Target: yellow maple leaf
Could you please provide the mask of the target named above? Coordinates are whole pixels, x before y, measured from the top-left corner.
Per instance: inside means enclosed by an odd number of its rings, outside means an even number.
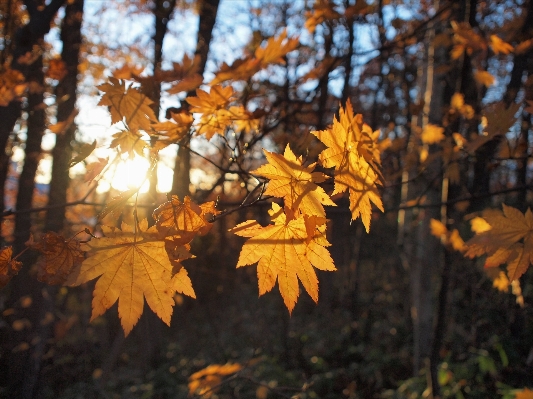
[[[176,290],[175,282],[172,281],[173,268],[165,250],[165,242],[157,237],[157,231],[155,227],[148,228],[146,218],[135,228],[123,223],[121,229],[103,226],[105,237],[92,239],[81,248],[87,251],[87,258],[69,277],[67,284],[71,286],[77,286],[98,277],[93,294],[91,321],[101,315],[118,300],[118,312],[125,335],[129,334],[143,312],[144,299],[155,313],[168,325],[170,320],[174,303],[173,297]],[[185,294],[188,290],[182,290]]]
[[[117,133],[113,134],[113,139],[111,142],[109,147],[112,148],[119,147],[119,153],[128,153],[129,158],[133,159],[136,153],[141,156],[144,156],[144,149],[147,145],[142,138],[141,134],[137,132],[133,132],[125,130]]]
[[[341,107],[339,113],[340,119],[334,118],[333,126],[327,130],[310,132],[329,148],[321,152],[319,160],[322,165],[327,168],[335,167],[334,177],[335,181],[335,186],[333,194],[342,193],[349,189],[350,205],[353,221],[360,216],[368,233],[369,230],[372,210],[371,203],[375,205],[383,212],[383,207],[378,188],[382,180],[379,169],[381,164],[379,149],[377,145],[378,132],[372,132],[369,126],[364,124],[361,114],[354,115],[351,103],[348,99],[345,110]]]
[[[30,245],[31,248],[41,253],[43,257],[38,263],[38,280],[50,284],[61,284],[65,282],[73,268],[84,260],[84,254],[81,249],[79,241],[72,239],[67,240],[61,235],[54,232],[45,233],[40,242]]]
[[[299,287],[298,280],[300,280],[304,288],[314,301],[318,302],[318,280],[313,266],[320,270],[331,271],[336,270],[328,250],[322,244],[317,238],[323,236],[319,230],[315,230],[317,237],[309,237],[304,218],[301,214],[290,220],[287,219],[278,204],[273,203],[271,212],[272,220],[275,224],[262,227],[255,221],[250,220],[242,223],[229,230],[236,234],[245,237],[250,237],[243,246],[238,260],[237,267],[241,267],[258,263],[257,269],[259,292],[259,296],[269,292],[274,286],[277,279],[281,295],[288,310],[292,312],[299,295]]]
[[[314,163],[306,167],[302,165],[302,157],[296,157],[288,144],[283,155],[284,156],[264,150],[268,163],[251,172],[270,179],[265,194],[285,199],[285,206],[295,212],[299,210],[304,214],[325,217],[325,212],[323,205],[335,206],[336,205],[330,198],[323,189],[316,184],[323,182],[327,179],[327,176],[319,172],[312,172],[316,164]]]
[[[142,129],[149,132],[151,123],[156,121],[157,119],[151,107],[153,103],[147,96],[143,94],[136,88],[126,85],[125,81],[110,77],[108,82],[97,87],[104,93],[98,105],[108,106],[111,114],[112,123],[124,122],[129,129],[133,130]]]
[[[209,141],[215,134],[219,134],[223,135],[225,130],[228,126],[232,119],[231,114],[226,108],[232,99],[233,93],[233,89],[231,86],[223,87],[220,85],[213,85],[209,93],[200,89],[195,90],[198,96],[185,99],[191,106],[190,113],[201,113],[202,115],[198,123],[198,127],[197,135],[205,134]]]
[[[177,143],[183,139],[189,132],[191,127],[194,120],[192,115],[187,112],[182,112],[178,113],[172,113],[172,120],[165,121],[152,124],[152,128],[157,134],[161,135],[163,140],[169,144],[173,143]]]
[[[533,214],[529,208],[524,215],[517,209],[503,204],[503,212],[496,210],[491,210],[484,212],[482,216],[490,227],[490,229],[479,232],[472,239],[467,242],[468,249],[466,255],[472,258],[486,254],[485,267],[496,267],[502,264],[507,263],[507,275],[511,281],[518,279],[527,269],[533,261]]]
[[[422,142],[426,144],[433,144],[437,143],[441,141],[445,138],[444,133],[444,128],[433,124],[427,124],[424,128],[421,137]]]
[[[204,398],[210,398],[217,390],[217,389],[222,382],[222,377],[231,375],[236,373],[242,369],[241,365],[237,363],[228,363],[223,365],[215,364],[210,365],[207,367],[192,374],[189,378],[188,386],[190,395],[198,395]]]
[[[506,42],[502,40],[502,39],[495,35],[491,35],[490,38],[490,44],[489,44],[493,51],[496,55],[501,54],[508,54],[513,51],[513,46]]]
[[[481,71],[477,70],[479,71],[474,72],[474,78],[477,82],[486,86],[487,87],[489,87],[495,83],[495,78],[492,74],[487,71]]]
[[[18,274],[18,272],[22,266],[21,262],[12,259],[12,247],[5,247],[0,250],[0,288],[3,288],[11,279],[14,275]]]

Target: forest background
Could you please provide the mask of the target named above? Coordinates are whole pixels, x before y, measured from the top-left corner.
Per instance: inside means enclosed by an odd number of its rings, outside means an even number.
[[[487,398],[531,398],[533,353],[532,282],[528,269],[533,257],[533,216],[531,212],[531,115],[533,111],[533,1],[341,1],[335,2],[136,0],[101,2],[86,0],[1,0],[0,165],[3,248],[0,253],[1,369],[0,396],[8,398],[168,398],[185,397],[252,398]]]

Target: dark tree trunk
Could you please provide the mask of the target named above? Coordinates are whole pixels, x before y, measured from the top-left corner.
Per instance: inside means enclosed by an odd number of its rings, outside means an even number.
[[[64,19],[62,24],[61,39],[63,43],[62,59],[66,63],[67,75],[58,85],[56,89],[57,113],[57,122],[67,121],[75,111],[77,96],[77,91],[79,56],[80,47],[82,42],[81,28],[83,13],[84,0],[75,0],[67,5]],[[67,189],[70,180],[68,166],[72,153],[71,145],[76,129],[76,125],[70,124],[63,133],[56,136],[56,143],[52,152],[53,158],[53,163],[48,204],[63,204],[67,202]],[[48,211],[46,216],[45,229],[58,232],[63,229],[65,221],[65,208],[53,208]]]
[[[219,0],[204,0],[200,2],[199,13],[199,26],[196,51],[195,55],[199,56],[200,60],[198,72],[201,76],[204,73],[210,46],[212,34],[216,19],[219,4]],[[190,153],[188,148],[189,142],[189,137],[184,139],[179,147],[175,163],[172,189],[172,193],[182,198],[190,193],[189,184],[190,186]]]
[[[43,58],[41,57],[31,65],[31,70],[28,74],[27,79],[41,89],[28,95],[27,112],[27,136],[25,146],[25,155],[23,168],[19,177],[16,204],[17,210],[29,210],[32,206],[32,202],[35,185],[35,177],[41,154],[41,142],[45,127],[45,110],[43,102],[44,98],[43,92],[44,88]],[[31,226],[31,213],[17,213],[15,219],[15,233],[14,252],[18,253],[25,247],[24,243],[28,240]]]
[[[14,40],[12,44],[12,52],[13,60],[10,68],[20,71],[27,78],[31,65],[22,65],[16,61],[23,55],[32,51],[34,45],[38,44],[50,29],[51,22],[57,11],[67,0],[51,0],[49,4],[40,9],[41,1],[36,1],[26,0],[24,3],[28,11],[30,18],[28,24],[17,29]],[[4,186],[7,173],[6,169],[9,165],[10,153],[6,151],[6,145],[10,136],[21,113],[21,106],[20,101],[14,100],[8,106],[0,107],[0,142],[0,186],[2,189],[0,193],[1,209],[4,210]]]

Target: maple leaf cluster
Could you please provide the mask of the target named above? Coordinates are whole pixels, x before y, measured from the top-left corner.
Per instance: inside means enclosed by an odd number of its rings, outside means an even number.
[[[240,236],[249,237],[241,250],[237,267],[257,264],[259,295],[269,292],[277,282],[286,307],[291,313],[299,296],[299,280],[313,301],[318,302],[318,279],[312,266],[322,271],[335,271],[335,266],[327,248],[330,244],[325,237],[326,225],[326,214],[324,206],[336,206],[329,195],[318,184],[328,180],[327,174],[314,171],[316,163],[304,166],[303,157],[297,157],[287,144],[283,155],[264,151],[268,163],[250,173],[270,179],[265,194],[284,199],[284,208],[273,202],[270,212],[272,224],[265,227],[250,219],[229,230]],[[380,154],[377,144],[378,132],[373,132],[368,125],[363,124],[362,115],[354,115],[351,104],[348,100],[345,108],[341,108],[339,121],[335,118],[329,130],[311,132],[328,147],[319,154],[319,162],[325,168],[334,168],[333,176],[335,185],[332,195],[349,192],[352,221],[360,217],[368,233],[373,204],[383,211],[378,186],[381,182],[380,167]]]

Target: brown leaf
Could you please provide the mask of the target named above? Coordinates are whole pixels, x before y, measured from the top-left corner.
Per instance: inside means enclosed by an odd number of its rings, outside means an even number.
[[[72,239],[67,240],[61,235],[54,232],[47,232],[41,239],[41,241],[30,246],[34,250],[39,251],[43,257],[38,264],[38,277],[39,281],[49,284],[62,284],[67,280],[68,276],[74,267],[82,262],[84,258],[84,254],[80,247],[79,241]]]
[[[0,288],[3,288],[10,281],[12,277],[18,273],[22,266],[21,262],[12,259],[12,247],[5,247],[0,250]]]

